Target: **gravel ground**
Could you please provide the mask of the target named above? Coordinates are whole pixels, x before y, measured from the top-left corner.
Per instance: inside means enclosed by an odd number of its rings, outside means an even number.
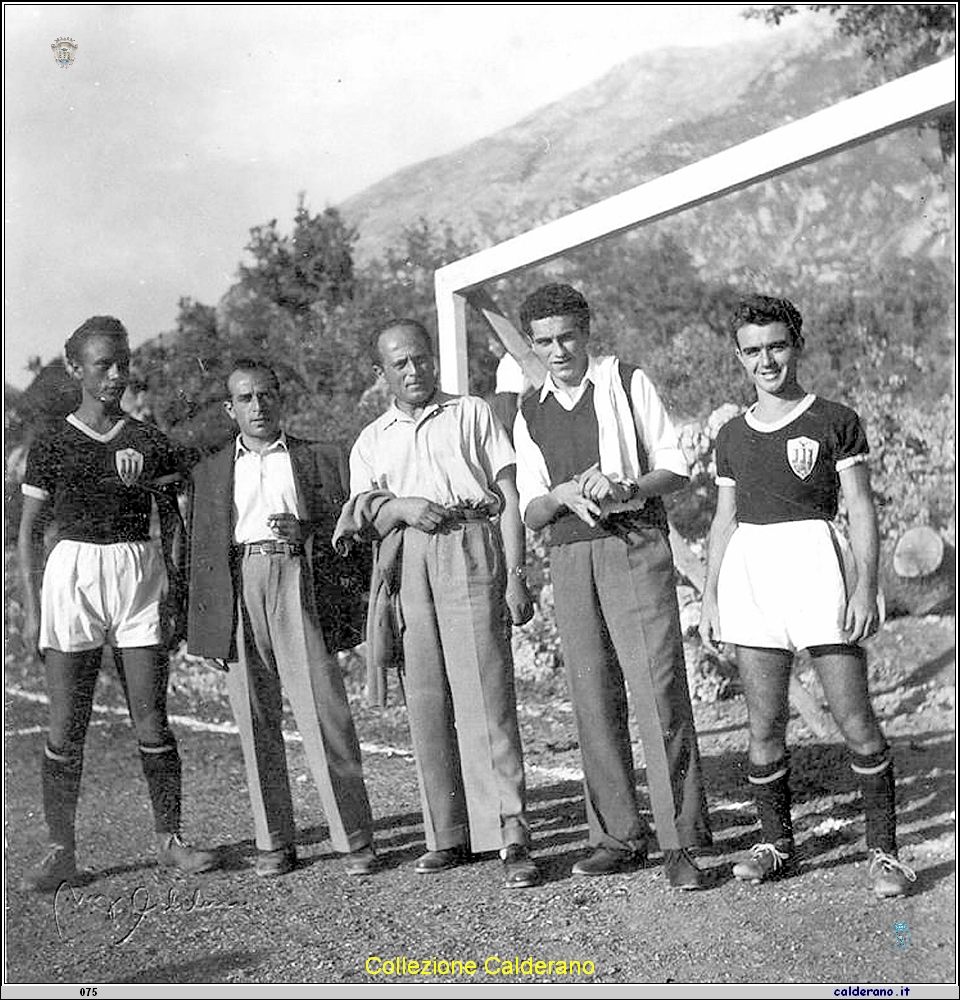
[[[716,846],[700,858],[712,877],[709,891],[681,894],[666,885],[657,854],[642,872],[601,879],[571,878],[570,865],[584,850],[586,839],[575,728],[560,685],[546,694],[522,686],[520,700],[535,848],[546,878],[537,889],[505,890],[498,858],[487,855],[442,876],[418,876],[411,865],[423,848],[414,768],[402,709],[374,712],[355,704],[384,870],[371,877],[347,878],[329,847],[320,806],[295,738],[288,747],[304,862],[295,874],[276,880],[257,880],[248,864],[254,851],[237,737],[214,724],[231,722],[219,677],[180,669],[174,677],[170,710],[204,725],[177,724],[184,759],[185,831],[193,842],[219,847],[223,868],[207,875],[181,879],[157,868],[150,854],[150,813],[131,728],[119,708],[117,684],[105,670],[89,738],[78,828],[80,860],[89,873],[83,885],[46,898],[21,891],[19,878],[43,846],[37,765],[46,714],[37,673],[8,652],[5,729],[6,871],[5,983],[54,985],[45,995],[79,996],[78,987],[98,987],[98,997],[139,995],[145,984],[217,984],[225,988],[266,984],[423,985],[642,984],[711,984],[711,995],[742,996],[742,984],[824,984],[802,995],[834,996],[833,985],[911,986],[910,997],[956,995],[955,896],[955,621],[951,617],[893,620],[871,644],[871,681],[878,713],[893,745],[898,767],[902,856],[918,870],[915,892],[905,900],[878,902],[867,888],[862,818],[839,738],[818,739],[796,718],[791,725],[796,825],[803,862],[799,876],[757,888],[731,880],[730,865],[753,843],[753,817],[744,782],[746,736],[743,698],[696,706]],[[898,947],[894,924],[907,924],[910,947]],[[436,961],[432,972],[411,974],[411,961]]]

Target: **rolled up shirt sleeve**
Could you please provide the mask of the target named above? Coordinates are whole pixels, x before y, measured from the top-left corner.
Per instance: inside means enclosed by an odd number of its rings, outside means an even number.
[[[518,412],[514,424],[514,445],[517,461],[517,488],[519,496],[520,517],[524,518],[526,509],[531,501],[550,492],[551,484],[545,458],[541,450],[531,437],[522,412]]]

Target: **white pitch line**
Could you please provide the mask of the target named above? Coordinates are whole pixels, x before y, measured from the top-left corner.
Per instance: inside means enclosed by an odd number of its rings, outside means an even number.
[[[47,733],[49,727],[45,726],[32,726],[11,730],[5,732],[5,737],[20,737]],[[95,720],[90,722],[90,727],[108,725],[111,724],[108,720],[100,721]]]
[[[176,726],[195,731],[229,735],[238,735],[238,729],[234,723],[222,723],[206,722],[190,716],[170,715],[168,720]],[[39,704],[49,705],[49,697],[43,693],[27,691],[14,685],[5,687],[6,694]],[[412,758],[412,753],[401,748],[363,743],[360,748],[371,754]],[[93,712],[105,715],[120,717],[125,721],[130,717],[126,709],[102,705],[94,705]],[[8,731],[7,736],[26,735],[38,732],[46,731],[46,727],[31,727],[27,729]],[[302,738],[298,732],[285,731],[283,735],[286,742],[294,744],[302,743]]]
[[[172,724],[189,730],[228,735],[239,735],[235,723],[219,723],[205,722],[190,716],[172,715],[168,717]],[[527,763],[526,770],[556,781],[582,781],[582,771],[573,768],[550,767]],[[412,751],[393,746],[362,742],[361,749],[365,753],[378,756],[403,758],[409,760],[413,759]],[[27,691],[15,685],[4,688],[8,695],[38,704],[49,705],[49,698],[44,693]],[[94,713],[128,719],[128,713],[125,709],[102,705],[93,705]],[[11,737],[32,735],[46,731],[46,727],[35,726],[22,729],[9,731],[4,735]],[[285,731],[283,735],[286,743],[301,744],[303,739],[298,732]],[[105,725],[110,723],[104,721],[96,724]]]

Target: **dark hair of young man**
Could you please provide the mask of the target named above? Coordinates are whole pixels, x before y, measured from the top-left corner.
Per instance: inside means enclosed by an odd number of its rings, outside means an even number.
[[[111,316],[95,316],[88,319],[74,331],[64,345],[64,353],[68,361],[75,363],[81,362],[84,347],[87,341],[97,336],[104,336],[128,342],[129,338],[127,331],[119,319]]]
[[[528,338],[532,336],[531,323],[536,320],[554,316],[575,315],[580,318],[581,326],[589,323],[590,317],[589,305],[581,293],[568,284],[552,283],[541,287],[528,296],[522,304],[520,311],[520,325],[523,332]]]
[[[783,324],[791,331],[794,342],[800,340],[802,327],[802,315],[788,299],[758,294],[742,298],[731,317],[730,330],[736,344],[737,332],[742,326],[749,325],[764,326],[779,322]]]

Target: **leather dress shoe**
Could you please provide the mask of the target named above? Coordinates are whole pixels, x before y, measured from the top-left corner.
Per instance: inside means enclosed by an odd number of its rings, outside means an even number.
[[[529,850],[525,845],[513,844],[500,851],[505,871],[505,884],[507,888],[518,888],[529,887],[539,884],[541,880],[541,874],[535,863],[530,856]]]
[[[359,876],[372,874],[381,868],[381,862],[372,845],[367,845],[347,854],[344,861],[344,869],[346,874]]]
[[[433,874],[448,870],[463,864],[467,859],[469,854],[467,849],[463,844],[455,847],[433,851],[429,851],[420,857],[415,864],[415,872],[423,874]]]
[[[572,868],[572,875],[601,876],[630,872],[642,867],[646,860],[645,855],[641,852],[635,852],[616,850],[599,845],[590,856],[575,863]]]
[[[258,851],[255,863],[255,873],[261,877],[275,877],[284,875],[294,870],[297,864],[297,856],[295,847],[288,846],[271,851]]]
[[[669,883],[672,888],[684,890],[697,890],[705,887],[705,878],[704,873],[696,864],[686,849],[664,851],[664,865]]]

